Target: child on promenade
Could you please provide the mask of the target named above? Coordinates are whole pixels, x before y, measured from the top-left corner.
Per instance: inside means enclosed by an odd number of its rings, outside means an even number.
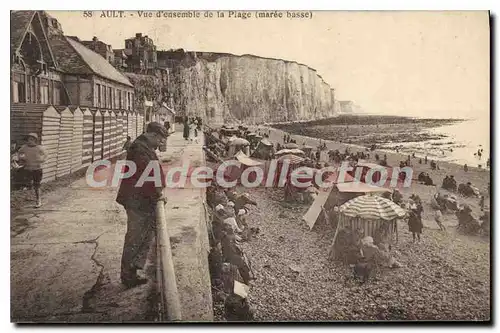
[[[22,161],[25,166],[25,172],[27,179],[29,183],[33,182],[33,187],[35,192],[36,202],[36,209],[42,206],[41,199],[40,190],[41,182],[43,174],[42,169],[42,165],[46,158],[46,154],[44,148],[38,144],[38,135],[35,133],[29,133],[27,139],[27,143],[20,148],[18,152],[19,159]]]

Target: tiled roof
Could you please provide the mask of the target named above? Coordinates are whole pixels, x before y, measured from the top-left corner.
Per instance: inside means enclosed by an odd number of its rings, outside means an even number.
[[[11,52],[15,51],[20,45],[28,27],[28,26],[32,19],[36,11],[11,11],[11,19],[10,23],[11,27]]]
[[[72,39],[64,36],[54,36],[50,39],[50,43],[55,56],[61,69],[65,72],[75,74],[94,74],[131,87],[133,86],[128,79],[111,65],[108,61],[98,54]]]
[[[60,69],[65,72],[75,74],[93,74],[92,70],[90,69],[75,51],[68,42],[66,37],[61,35],[55,35],[50,38],[49,42],[51,46],[53,52],[58,62]]]
[[[72,39],[66,38],[66,39],[73,48],[79,55],[84,62],[89,66],[93,73],[108,79],[133,87],[129,80],[106,60],[102,56],[98,54]]]

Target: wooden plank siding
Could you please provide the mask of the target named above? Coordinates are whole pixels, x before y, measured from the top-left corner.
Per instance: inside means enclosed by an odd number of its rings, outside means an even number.
[[[103,159],[103,116],[100,110],[96,110],[94,114],[93,131],[93,146],[92,161],[97,161]]]
[[[71,153],[72,146],[73,124],[73,115],[71,111],[67,108],[59,108],[60,114],[60,128],[58,142],[57,155],[56,178],[60,178],[65,176],[69,174],[71,169],[72,151]]]
[[[128,120],[127,113],[125,112],[121,112],[122,124],[122,141],[121,139],[122,144],[120,148],[122,147],[124,142],[125,142],[128,135]]]
[[[82,167],[86,167],[90,165],[92,161],[93,156],[94,124],[94,117],[92,113],[89,109],[83,109],[83,125],[82,148]]]
[[[51,106],[47,105],[20,103],[15,103],[11,105],[10,121],[11,131],[11,140],[15,140],[18,144],[24,143],[26,135],[29,133],[36,133],[41,139],[42,129],[42,123],[43,113]]]
[[[136,130],[136,135],[138,136],[142,134],[143,132],[143,116],[137,114],[137,121],[136,125],[137,129]]]
[[[110,131],[110,158],[114,158],[117,154],[116,150],[117,134],[117,119],[115,111],[111,111],[110,114],[110,124],[111,122]]]
[[[122,150],[123,142],[122,135],[123,137],[123,121],[122,114],[120,111],[116,111],[117,126],[116,139],[116,155],[117,155],[121,154]]]
[[[73,122],[72,145],[71,149],[72,151],[72,161],[71,168],[70,172],[75,172],[82,168],[83,155],[83,151],[82,147],[83,143],[83,118],[84,116],[80,108],[76,108],[73,112]]]
[[[103,113],[103,118],[104,122],[103,129],[103,151],[102,158],[105,159],[109,159],[110,157],[111,145],[111,116],[109,112],[110,111],[105,110]]]
[[[61,116],[54,107],[50,106],[43,112],[42,123],[41,143],[46,151],[47,157],[42,166],[43,170],[43,174],[42,183],[56,179],[58,149],[60,130],[60,126]]]

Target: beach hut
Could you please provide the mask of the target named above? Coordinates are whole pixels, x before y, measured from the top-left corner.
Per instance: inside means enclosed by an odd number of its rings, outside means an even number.
[[[71,144],[71,173],[79,170],[82,166],[82,155],[83,135],[84,119],[84,115],[79,107],[70,107],[70,109],[73,113],[72,143]]]
[[[352,230],[362,230],[363,237],[369,236],[373,238],[375,245],[381,243],[392,244],[395,232],[397,235],[397,220],[406,216],[406,211],[392,201],[377,195],[372,193],[360,196],[346,202],[338,208],[339,217],[335,233],[329,253],[331,258],[335,257],[335,247],[338,235],[340,230],[347,227]]]
[[[130,136],[132,140],[135,140],[136,136],[137,138],[136,131],[136,114],[132,112],[128,112],[127,114],[128,132],[128,136]]]
[[[93,116],[92,112],[88,109],[83,109],[83,125],[82,148],[82,158],[81,162],[83,168],[91,164],[93,156],[93,141],[94,123]]]
[[[124,139],[123,138],[123,121],[122,116],[120,111],[115,111],[116,117],[116,128],[115,149],[115,153],[116,155],[120,154]]]
[[[93,116],[93,140],[92,157],[92,161],[97,161],[103,159],[103,115],[100,111],[95,109]]]
[[[117,154],[117,117],[115,112],[114,111],[110,111],[110,130],[109,151],[109,157],[112,158],[116,156]]]
[[[144,118],[142,115],[138,114],[137,113],[136,120],[136,135],[139,136],[144,132]]]
[[[60,128],[58,140],[56,174],[56,178],[60,178],[69,174],[71,170],[72,154],[72,147],[73,125],[73,115],[69,108],[64,106],[56,106],[56,108],[60,113]]]
[[[122,122],[122,131],[120,145],[121,143],[120,149],[120,151],[128,135],[128,120],[126,112],[122,111],[120,111],[120,115]]]
[[[107,159],[110,158],[111,154],[111,142],[112,138],[111,127],[112,126],[111,121],[111,116],[110,111],[106,110],[104,111],[103,112],[103,136],[102,157],[103,159]]]

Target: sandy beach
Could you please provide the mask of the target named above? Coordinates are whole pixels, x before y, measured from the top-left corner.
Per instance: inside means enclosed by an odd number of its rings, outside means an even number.
[[[440,170],[431,170],[430,165],[420,164],[413,160],[414,178],[422,171],[428,172],[437,186],[426,186],[414,182],[412,186],[401,191],[406,201],[412,193],[421,196],[424,208],[423,217],[424,229],[421,243],[413,243],[406,222],[399,221],[399,243],[392,249],[396,259],[403,264],[402,268],[385,270],[376,274],[368,283],[362,285],[352,280],[349,268],[340,263],[328,261],[327,252],[335,232],[330,226],[319,226],[311,231],[301,219],[309,207],[305,205],[292,205],[283,203],[283,189],[238,189],[249,192],[257,201],[258,207],[252,210],[250,224],[259,227],[261,231],[255,238],[244,244],[245,251],[251,260],[257,279],[253,284],[250,294],[251,304],[255,307],[257,320],[405,320],[484,320],[490,318],[490,240],[486,237],[461,235],[456,231],[457,219],[453,213],[444,214],[445,231],[440,231],[434,220],[434,211],[430,205],[431,196],[437,191],[446,175],[454,175],[458,183],[470,181],[485,195],[486,206],[491,205],[488,190],[490,175],[489,170],[470,168],[466,173],[461,166],[449,163],[439,163]],[[477,218],[481,215],[478,198],[460,198],[461,202],[469,204]],[[300,146],[303,142],[312,146],[318,146],[320,139],[291,135]],[[389,165],[397,165],[408,156],[387,152]],[[283,132],[277,129],[265,128],[270,131],[270,141],[282,143]],[[323,140],[329,149],[345,150],[346,144]],[[372,163],[375,151],[370,153]],[[358,151],[351,147],[352,152]]]

